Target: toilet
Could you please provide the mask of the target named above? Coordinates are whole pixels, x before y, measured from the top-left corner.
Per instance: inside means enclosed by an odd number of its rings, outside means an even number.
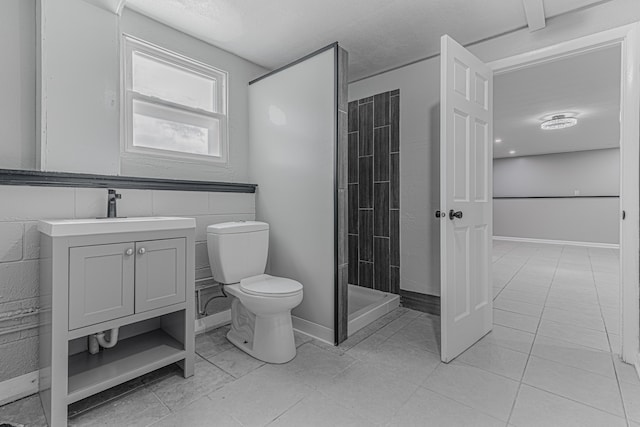
[[[267,259],[269,236],[269,224],[255,221],[241,221],[216,224],[207,227],[207,244],[210,263],[214,280],[223,284],[225,293],[233,298],[231,309],[232,324],[226,338],[237,347],[257,359],[270,363],[285,363],[293,359],[296,352],[290,311],[301,303],[303,296],[303,285],[294,280],[264,274]]]

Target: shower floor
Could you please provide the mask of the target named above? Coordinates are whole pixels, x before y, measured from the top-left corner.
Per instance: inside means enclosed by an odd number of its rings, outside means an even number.
[[[348,318],[348,336],[350,336],[370,323],[383,316],[398,307],[400,302],[399,295],[397,295],[354,285],[348,285],[348,307],[349,311]]]

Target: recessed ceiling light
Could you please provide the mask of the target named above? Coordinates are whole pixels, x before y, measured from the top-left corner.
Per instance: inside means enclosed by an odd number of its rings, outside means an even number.
[[[494,141],[496,142],[494,143],[501,143],[502,141],[502,139],[498,138],[497,137]]]
[[[550,119],[543,122],[540,127],[544,130],[556,130],[571,127],[577,125],[577,118],[569,116],[566,114],[555,114]]]
[[[512,155],[516,153],[516,151],[514,150],[510,150],[509,153],[510,154]]]

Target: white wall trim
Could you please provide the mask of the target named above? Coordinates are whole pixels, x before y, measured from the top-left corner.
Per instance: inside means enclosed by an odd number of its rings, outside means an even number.
[[[528,238],[517,237],[503,236],[493,236],[493,240],[505,241],[509,241],[529,243],[551,244],[558,245],[566,245],[586,247],[602,248],[619,249],[619,244],[602,243],[592,242],[569,241],[557,240],[544,239]]]
[[[334,331],[331,329],[326,327],[309,321],[292,315],[291,317],[294,330],[296,330],[302,333],[329,344],[334,346]]]
[[[494,61],[488,64],[496,75],[518,69],[580,54],[607,46],[619,45],[621,49],[621,93],[620,110],[621,114],[620,127],[621,169],[620,210],[626,212],[626,220],[620,222],[621,290],[620,294],[621,316],[622,359],[628,363],[635,363],[640,347],[640,309],[638,302],[640,291],[640,261],[638,257],[640,250],[640,193],[638,184],[640,177],[640,150],[638,143],[640,136],[640,58],[637,51],[640,47],[640,21],[631,24],[586,36],[529,52]]]
[[[195,320],[195,333],[198,334],[203,333],[209,330],[214,329],[231,322],[231,310],[226,310],[221,312],[217,313],[201,318]]]
[[[36,393],[38,392],[39,380],[39,371],[38,370],[7,380],[0,382],[0,406],[4,405]]]

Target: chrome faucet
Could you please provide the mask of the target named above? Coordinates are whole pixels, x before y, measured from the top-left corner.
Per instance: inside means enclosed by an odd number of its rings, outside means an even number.
[[[109,188],[108,193],[107,217],[108,218],[113,218],[117,217],[117,213],[116,202],[117,199],[121,199],[121,194],[117,193],[115,189],[110,189]]]

